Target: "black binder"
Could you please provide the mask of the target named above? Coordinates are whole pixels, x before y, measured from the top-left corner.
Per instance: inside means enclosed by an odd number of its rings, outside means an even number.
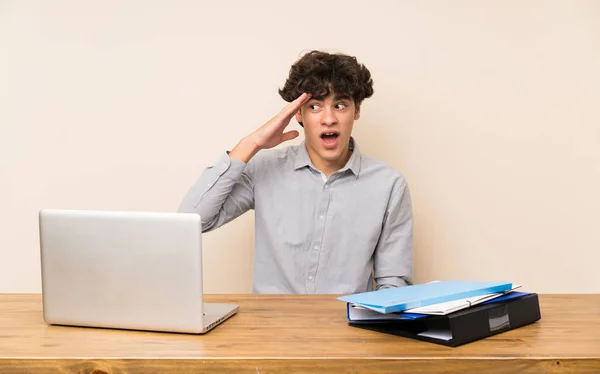
[[[537,294],[531,293],[519,298],[498,302],[478,305],[443,316],[430,316],[426,318],[412,320],[374,321],[349,321],[351,326],[430,342],[453,347],[461,345],[524,326],[539,320],[541,316]]]

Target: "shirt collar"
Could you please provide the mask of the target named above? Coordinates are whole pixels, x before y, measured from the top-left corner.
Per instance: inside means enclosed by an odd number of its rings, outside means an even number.
[[[350,158],[346,164],[339,172],[342,172],[346,170],[350,170],[357,178],[360,172],[361,160],[361,156],[359,148],[356,142],[352,136],[349,143],[349,149],[352,153]],[[304,167],[309,167],[315,170],[317,170],[310,159],[306,147],[305,140],[297,147],[296,155],[294,163],[294,171]]]

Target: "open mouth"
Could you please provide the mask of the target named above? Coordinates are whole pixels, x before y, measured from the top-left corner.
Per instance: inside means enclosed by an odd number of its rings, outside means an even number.
[[[330,148],[335,146],[339,137],[338,133],[334,131],[330,132],[325,132],[321,134],[321,138],[326,148]]]

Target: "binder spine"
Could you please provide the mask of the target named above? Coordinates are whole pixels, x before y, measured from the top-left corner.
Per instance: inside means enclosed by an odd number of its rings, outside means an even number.
[[[531,294],[521,298],[504,303],[494,304],[489,304],[483,309],[478,312],[470,315],[466,313],[458,313],[455,315],[450,315],[450,324],[452,331],[452,338],[451,345],[456,346],[481,339],[533,323],[541,318],[537,294]]]

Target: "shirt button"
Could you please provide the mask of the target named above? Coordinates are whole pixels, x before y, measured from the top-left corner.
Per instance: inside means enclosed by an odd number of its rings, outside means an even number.
[[[324,217],[325,216],[321,215],[319,217],[320,220],[324,219]]]
[[[317,251],[319,250],[319,246],[314,246],[314,250]]]
[[[314,278],[312,275],[307,278],[312,281]]]
[[[329,187],[329,185],[325,185],[325,189],[328,189]]]

